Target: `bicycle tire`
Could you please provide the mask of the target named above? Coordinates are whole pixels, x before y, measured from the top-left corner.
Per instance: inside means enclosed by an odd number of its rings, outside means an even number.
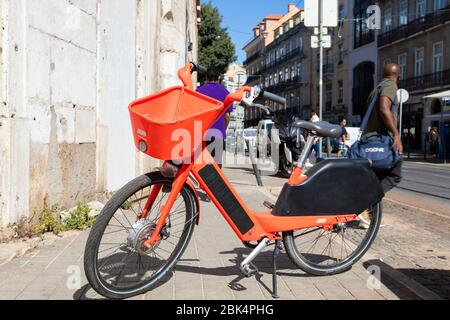
[[[372,213],[375,221],[370,226],[366,236],[363,241],[352,254],[342,261],[332,266],[320,266],[312,262],[305,257],[306,255],[301,253],[295,244],[295,240],[294,231],[287,232],[283,233],[283,239],[288,257],[300,269],[309,274],[317,276],[327,276],[342,273],[348,271],[354,264],[360,260],[369,249],[375,239],[380,227],[382,216],[382,205],[381,202],[373,206]]]
[[[106,228],[116,212],[119,210],[128,199],[138,192],[153,185],[160,184],[171,185],[174,179],[168,179],[163,177],[160,172],[154,172],[139,177],[130,182],[117,192],[109,201],[98,217],[93,226],[86,244],[84,258],[84,269],[89,283],[96,292],[105,297],[111,299],[120,300],[130,298],[150,291],[160,284],[161,280],[165,278],[173,269],[183,254],[192,236],[195,224],[195,199],[188,187],[184,186],[180,193],[186,205],[186,224],[177,246],[166,263],[157,270],[150,278],[134,288],[126,289],[115,288],[102,279],[97,268],[98,250]]]

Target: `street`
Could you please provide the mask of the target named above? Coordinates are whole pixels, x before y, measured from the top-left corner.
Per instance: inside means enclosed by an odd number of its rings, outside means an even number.
[[[450,298],[450,207],[450,167],[445,165],[405,161],[403,173],[404,177],[401,185],[387,194],[384,203],[382,227],[369,253],[375,255],[391,268],[399,271],[415,281],[446,299]],[[273,194],[278,194],[285,180],[277,177],[264,177],[264,183],[271,189]]]
[[[403,190],[429,197],[435,199],[446,200],[450,200],[450,171],[448,166],[443,166],[423,163],[405,162],[403,168],[404,174],[404,178],[399,188]]]
[[[448,166],[413,162],[405,162],[403,168],[403,179],[401,184],[389,194],[389,198],[403,203],[412,205],[439,215],[446,217],[450,217],[450,171]]]

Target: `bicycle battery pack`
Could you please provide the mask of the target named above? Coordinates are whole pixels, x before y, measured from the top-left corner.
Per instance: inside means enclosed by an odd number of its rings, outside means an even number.
[[[373,171],[368,160],[361,160],[340,159],[336,160],[324,160],[306,172],[307,180],[299,185],[293,186],[286,184],[282,190],[273,211],[273,215],[278,216],[320,216],[337,215],[360,214],[383,199],[384,195],[381,185],[377,177]]]

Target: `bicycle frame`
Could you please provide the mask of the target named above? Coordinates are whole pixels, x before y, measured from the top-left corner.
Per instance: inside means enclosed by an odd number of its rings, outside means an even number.
[[[240,240],[245,242],[258,241],[264,238],[271,240],[281,240],[280,233],[290,231],[319,227],[327,229],[333,228],[335,224],[344,223],[356,220],[357,214],[348,215],[283,217],[275,216],[270,212],[256,212],[248,208],[242,198],[231,184],[207,149],[202,144],[202,151],[193,154],[197,155],[191,164],[184,164],[173,181],[171,192],[166,202],[162,207],[158,221],[153,233],[145,243],[146,247],[152,247],[161,240],[159,235],[165,224],[170,212],[182,189],[189,181],[189,177],[191,173],[199,183],[201,188],[208,196],[231,227]],[[249,91],[250,88],[242,88],[240,91],[230,94],[224,103],[224,107],[217,120],[224,114],[231,103],[242,100],[244,92]],[[162,186],[154,186],[151,192],[141,218],[145,218],[161,190]],[[190,71],[193,66],[189,65],[179,71],[179,76],[186,87],[191,87]],[[294,183],[305,180],[301,168],[295,167],[289,183]]]

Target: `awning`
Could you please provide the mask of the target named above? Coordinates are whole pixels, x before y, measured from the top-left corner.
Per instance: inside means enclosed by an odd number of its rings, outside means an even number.
[[[422,97],[424,98],[422,99],[441,99],[450,98],[450,90],[446,90],[448,91],[445,91],[438,93]]]

